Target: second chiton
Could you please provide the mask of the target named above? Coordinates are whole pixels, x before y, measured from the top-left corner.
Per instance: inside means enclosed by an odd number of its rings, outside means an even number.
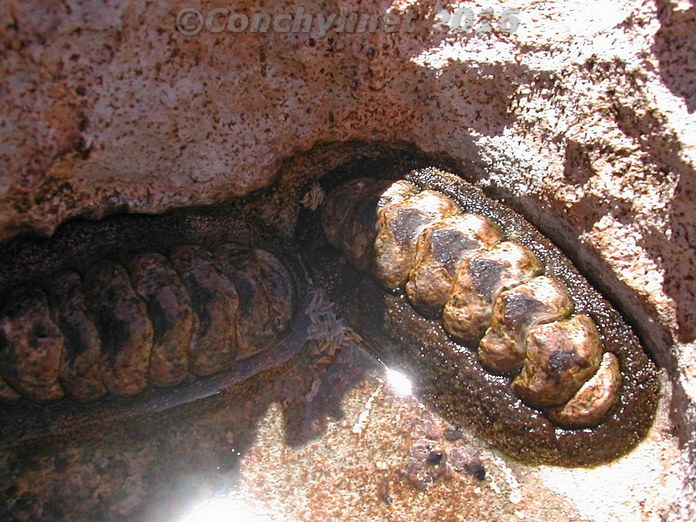
[[[658,387],[655,369],[630,328],[608,302],[581,276],[570,261],[520,215],[487,197],[454,174],[431,168],[410,171],[398,178],[386,178],[378,172],[346,177],[339,182],[326,178],[327,196],[310,238],[307,258],[315,280],[327,287],[354,327],[374,345],[385,347],[381,355],[396,353],[422,376],[431,375],[432,381],[424,386],[437,398],[448,397],[446,409],[470,420],[475,414],[480,431],[500,440],[514,455],[530,460],[560,463],[591,463],[624,453],[644,435],[653,419]]]

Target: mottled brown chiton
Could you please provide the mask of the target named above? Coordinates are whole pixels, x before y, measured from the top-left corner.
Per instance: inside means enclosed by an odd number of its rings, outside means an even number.
[[[526,282],[500,293],[494,301],[491,322],[479,345],[479,358],[485,366],[497,372],[508,373],[518,370],[522,365],[526,356],[528,330],[539,323],[559,320],[573,311],[573,304],[564,287],[556,279],[543,276],[538,276]]]
[[[221,372],[234,364],[270,348],[289,327],[295,308],[296,295],[291,274],[277,256],[260,248],[250,248],[231,243],[224,243],[211,250],[195,245],[173,247],[167,256],[161,253],[137,253],[123,264],[112,260],[100,260],[88,267],[82,277],[72,270],[57,274],[47,279],[47,293],[35,286],[21,286],[10,293],[0,319],[0,397],[6,400],[16,400],[22,397],[41,402],[51,402],[67,396],[79,402],[92,402],[108,393],[127,397],[140,394],[149,384],[165,387],[181,383],[190,373],[205,376]]]
[[[536,326],[530,330],[526,340],[526,350],[523,368],[513,382],[513,389],[516,394],[528,403],[543,406],[558,406],[570,400],[579,390],[598,370],[602,354],[602,345],[594,322],[587,315],[577,315],[567,320],[556,321]]]
[[[197,318],[197,328],[191,344],[190,356],[192,372],[201,375],[210,375],[223,370],[233,362],[238,351],[237,338],[237,323],[239,303],[239,297],[235,286],[222,272],[219,262],[211,253],[200,247],[192,246],[184,246],[176,249],[172,255],[173,266],[179,274],[192,300],[194,312]]]
[[[214,250],[221,263],[224,273],[235,285],[240,302],[237,323],[237,343],[238,347],[237,360],[244,360],[270,347],[288,326],[292,317],[294,298],[294,291],[290,274],[278,258],[261,249],[254,249],[228,243],[222,245]]]
[[[418,240],[415,260],[406,285],[406,291],[411,303],[424,315],[437,317],[449,299],[453,284],[462,262],[476,251],[495,244],[501,239],[501,232],[485,217],[469,214],[451,216],[434,224],[425,230]]]
[[[445,328],[454,338],[467,342],[477,342],[482,338],[491,322],[493,305],[499,293],[522,283],[542,273],[542,265],[533,253],[523,246],[507,241],[503,241],[490,248],[482,249],[463,259],[443,311],[443,323]]]
[[[417,311],[431,318],[445,309],[443,324],[456,338],[479,340],[478,356],[484,366],[493,372],[512,373],[524,369],[512,389],[530,405],[541,408],[570,400],[599,367],[597,353],[593,364],[582,359],[582,353],[600,349],[597,336],[588,333],[572,335],[568,330],[580,323],[588,330],[595,329],[592,320],[587,315],[561,323],[573,310],[573,302],[565,287],[555,278],[540,274],[542,266],[530,250],[514,242],[504,241],[502,232],[487,217],[462,212],[450,198],[434,190],[401,190],[402,184],[365,178],[351,181],[329,194],[323,212],[324,229],[331,244],[349,251],[348,257],[360,268],[370,267],[378,281],[390,290],[405,289],[406,296]],[[613,386],[604,392],[604,400],[587,400],[582,403],[582,419],[569,420],[574,410],[570,408],[561,415],[554,416],[558,423],[576,427],[585,427],[600,421],[601,415],[587,412],[595,406],[605,413],[618,396]],[[356,232],[360,237],[360,254],[345,246],[352,244]],[[388,196],[395,193],[402,195],[396,198]],[[371,222],[363,217],[371,216]]]
[[[147,385],[148,366],[152,347],[152,324],[147,314],[145,303],[137,295],[131,285],[127,272],[122,265],[111,261],[101,261],[93,266],[86,274],[84,288],[95,314],[102,341],[103,354],[101,361],[102,378],[108,390],[115,395],[131,396],[140,393]]]
[[[386,205],[377,215],[376,236],[374,240],[374,257],[373,270],[379,281],[388,289],[395,290],[403,287],[406,283],[414,263],[418,241],[423,232],[435,223],[455,214],[457,207],[450,199],[434,191],[423,191],[401,201]],[[344,203],[349,205],[354,200],[345,200]]]
[[[611,409],[615,402],[615,398],[618,394],[622,378],[618,360],[614,354],[605,352],[598,370],[579,390],[566,404],[550,410],[548,415],[555,423],[573,427],[580,428],[600,422],[603,416]]]
[[[323,267],[335,255],[319,247],[312,255],[322,260],[313,265],[318,280],[325,280],[357,329],[380,344],[393,345],[392,352],[420,353],[423,367],[461,377],[454,389],[465,389],[467,378],[474,394],[491,390],[490,406],[462,399],[464,415],[471,409],[492,417],[480,422],[483,431],[497,435],[504,424],[524,431],[524,415],[529,419],[528,429],[546,432],[529,438],[554,442],[538,452],[542,461],[561,462],[560,453],[578,437],[578,461],[592,461],[595,454],[624,452],[647,430],[654,413],[657,384],[653,366],[632,333],[613,309],[577,272],[570,262],[518,214],[489,199],[457,176],[434,169],[422,169],[395,180],[361,177],[333,186],[327,181],[328,193],[320,219],[328,244],[342,252],[356,269],[370,272],[384,293],[381,299],[373,283],[357,275],[330,276]],[[592,447],[594,434],[601,438],[606,428],[618,433],[609,450]],[[506,439],[517,455],[525,457],[532,451]],[[496,401],[518,410],[513,415],[495,411]],[[571,437],[555,438],[554,427],[570,430]],[[639,421],[625,419],[628,411],[641,411]],[[485,373],[500,374],[506,381],[486,379]],[[359,233],[359,249],[348,249]],[[437,384],[433,393],[441,397],[440,378]],[[465,353],[466,347],[476,356],[472,361]],[[456,411],[456,397],[447,409]],[[628,437],[620,430],[633,430]],[[501,400],[506,392],[512,399]]]
[[[128,265],[133,287],[146,304],[149,317],[153,326],[153,338],[149,366],[149,381],[159,386],[171,386],[179,383],[187,376],[189,364],[189,349],[196,321],[190,296],[173,267],[165,256],[157,253],[149,253],[136,256]]]

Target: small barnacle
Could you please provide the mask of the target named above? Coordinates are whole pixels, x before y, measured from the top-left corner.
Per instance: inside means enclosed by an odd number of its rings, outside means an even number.
[[[421,460],[413,460],[404,468],[403,472],[404,476],[409,484],[415,489],[420,491],[424,490],[434,482],[433,476],[431,470],[425,461]]]
[[[434,465],[438,465],[442,462],[445,457],[446,456],[442,453],[444,452],[434,450],[430,452],[426,458],[426,462],[429,464]]]
[[[479,452],[471,449],[463,448],[456,448],[449,451],[448,456],[451,467],[457,472],[466,472],[481,481],[485,479],[486,472],[483,464],[480,459]]]
[[[427,440],[421,439],[412,445],[410,453],[412,457],[418,460],[424,460],[428,457],[431,447]]]
[[[460,427],[453,428],[447,428],[443,430],[443,437],[448,441],[455,441],[461,439],[463,435],[462,431]]]
[[[412,445],[410,452],[412,459],[402,470],[402,474],[405,478],[407,482],[417,490],[423,490],[434,483],[438,478],[448,475],[448,470],[447,459],[445,453],[437,449],[433,449],[430,443],[426,439],[421,439]]]

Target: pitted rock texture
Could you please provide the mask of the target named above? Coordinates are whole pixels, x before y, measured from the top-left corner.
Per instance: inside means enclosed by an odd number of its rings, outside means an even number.
[[[308,12],[338,13],[342,7],[380,13],[413,9],[418,15],[413,33],[329,34],[321,39],[315,33],[207,33],[187,38],[174,29],[176,11],[189,6],[205,12],[219,4],[211,2],[122,2],[114,6],[82,0],[48,4],[36,1],[5,1],[0,8],[0,93],[4,102],[0,108],[0,239],[31,230],[49,234],[65,219],[80,214],[97,216],[120,210],[159,212],[172,207],[218,201],[270,184],[284,158],[320,143],[354,140],[413,144],[427,154],[449,156],[467,176],[527,215],[597,281],[634,323],[674,382],[673,417],[688,451],[696,454],[696,262],[696,132],[694,96],[695,6],[684,0],[549,3],[534,1],[520,7],[520,27],[513,33],[432,32],[434,15],[442,6],[406,0],[331,1],[320,6],[310,2],[278,2],[267,8],[276,13],[293,12],[301,5]],[[312,166],[344,159],[351,149],[339,147],[334,151],[324,149],[297,166],[310,173]],[[504,2],[466,3],[478,15],[485,6],[500,14]],[[253,2],[235,2],[237,11],[250,11]]]

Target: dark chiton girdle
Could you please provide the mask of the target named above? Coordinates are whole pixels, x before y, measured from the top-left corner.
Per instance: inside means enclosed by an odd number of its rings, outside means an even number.
[[[625,453],[645,435],[654,415],[658,386],[655,368],[617,312],[580,275],[564,255],[519,215],[490,199],[457,176],[434,169],[422,169],[392,180],[378,176],[326,181],[329,194],[322,206],[300,222],[296,241],[282,239],[251,219],[240,219],[235,209],[126,218],[116,224],[74,223],[60,238],[4,250],[5,261],[18,254],[0,278],[6,290],[0,325],[0,396],[16,410],[41,415],[40,404],[67,398],[63,423],[87,417],[93,421],[124,408],[135,412],[167,406],[166,395],[197,388],[198,394],[241,381],[287,360],[303,346],[308,322],[307,289],[313,283],[325,289],[377,356],[410,366],[424,393],[452,420],[468,425],[513,456],[528,461],[575,465],[599,463]],[[140,405],[80,406],[110,396],[138,396]],[[9,285],[23,263],[40,265],[18,285]],[[307,282],[299,251],[313,281]]]

